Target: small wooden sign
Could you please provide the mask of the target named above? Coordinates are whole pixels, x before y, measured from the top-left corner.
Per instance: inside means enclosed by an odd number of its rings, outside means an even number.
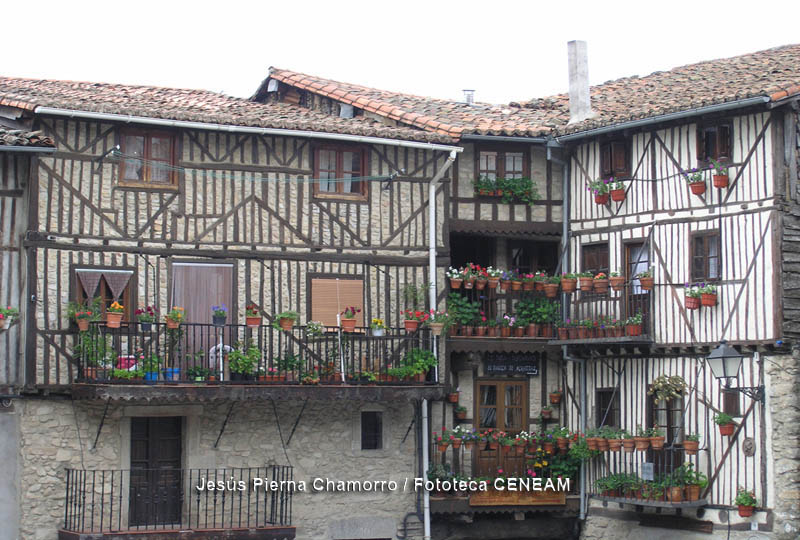
[[[566,493],[562,491],[547,490],[537,491],[502,491],[490,490],[485,492],[476,492],[471,494],[469,500],[470,506],[530,506],[553,505],[566,505]]]
[[[491,352],[486,354],[484,373],[488,376],[495,375],[516,375],[539,376],[539,357],[526,353]]]

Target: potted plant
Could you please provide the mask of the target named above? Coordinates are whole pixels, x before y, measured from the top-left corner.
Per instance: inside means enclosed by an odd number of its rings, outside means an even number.
[[[407,310],[403,312],[404,320],[404,327],[407,332],[416,332],[420,324],[426,322],[428,318],[428,312],[417,310]]]
[[[612,271],[609,275],[609,283],[612,289],[618,292],[622,290],[624,286],[625,281],[625,277],[618,272]]]
[[[590,182],[588,188],[594,195],[594,200],[596,204],[601,205],[607,204],[609,199],[609,187],[610,179],[599,178]]]
[[[142,359],[142,363],[141,368],[144,373],[144,381],[158,381],[160,372],[161,372],[162,360],[157,354],[153,354],[146,358]]]
[[[5,308],[0,307],[0,329],[5,328],[7,325],[12,323],[19,315],[19,309],[9,306]]]
[[[664,448],[665,440],[665,432],[656,426],[655,426],[649,430],[649,438],[651,447],[655,450],[660,450]]]
[[[637,314],[628,318],[625,322],[625,332],[627,336],[640,336],[642,333],[642,327],[643,317],[641,312],[638,312]]]
[[[584,292],[592,292],[594,285],[593,281],[594,275],[592,272],[580,272],[577,273],[579,289]]]
[[[256,305],[252,303],[247,304],[245,310],[245,316],[246,326],[250,328],[258,328],[261,326],[262,318],[260,311]]]
[[[570,293],[575,292],[577,284],[577,278],[576,274],[572,273],[563,273],[560,280],[561,288],[564,293]]]
[[[228,310],[224,303],[220,306],[212,306],[212,322],[215,327],[224,327],[226,323],[227,313],[228,315]]]
[[[607,438],[610,451],[619,452],[622,446],[622,440],[620,431],[609,428],[608,438]]]
[[[473,272],[475,276],[475,290],[481,290],[485,289],[488,283],[488,274],[485,268],[478,265],[475,265]]]
[[[642,429],[642,426],[637,426],[637,431],[635,436],[633,438],[636,451],[644,451],[648,449],[650,444],[649,430]]]
[[[557,389],[550,393],[549,394],[549,400],[551,404],[560,404],[563,394],[561,390]]]
[[[353,306],[347,306],[340,314],[340,324],[342,331],[347,332],[352,332],[355,330],[356,322],[356,315],[362,310]]]
[[[302,364],[301,356],[287,353],[282,356],[273,359],[274,364],[276,365],[280,373],[278,375],[279,379],[294,380],[294,373],[299,372]]]
[[[628,453],[632,453],[635,448],[635,441],[632,434],[626,430],[622,429],[619,433],[622,443],[623,450]]]
[[[694,501],[699,500],[701,491],[703,489],[708,485],[708,480],[706,475],[696,470],[695,472],[693,463],[688,462],[680,467],[683,471],[682,474],[684,478],[686,486],[686,501]]]
[[[256,366],[257,366],[261,357],[261,350],[251,341],[245,346],[238,344],[229,354],[229,365],[232,381],[252,381]]]
[[[566,322],[558,321],[555,323],[557,334],[557,340],[565,340],[569,339],[568,327]]]
[[[616,180],[615,181],[613,177],[609,179],[610,181],[610,193],[611,199],[615,202],[621,202],[625,200],[626,195],[624,183],[620,180]]]
[[[699,290],[701,294],[701,306],[712,307],[717,304],[717,290],[715,286],[708,284],[702,283]]]
[[[183,307],[179,307],[175,306],[165,315],[165,320],[167,329],[177,329],[184,319],[185,315],[185,311]]]
[[[694,168],[687,173],[684,173],[685,180],[689,186],[691,193],[699,196],[705,193],[706,189],[705,179],[704,178],[703,173]]]
[[[735,429],[735,425],[731,416],[723,412],[721,412],[714,416],[714,421],[718,426],[721,436],[732,436]]]
[[[698,453],[700,434],[688,434],[683,442],[683,446],[684,450],[687,455],[694,455]]]
[[[684,378],[678,375],[669,375],[663,374],[654,379],[648,392],[648,395],[653,395],[656,404],[660,401],[671,401],[672,399],[679,398],[684,394],[688,386]]]
[[[593,282],[594,292],[600,294],[608,294],[609,279],[607,273],[600,272],[593,277]]]
[[[546,419],[547,419],[551,418],[552,412],[552,407],[548,405],[545,406],[541,408],[541,416]]]
[[[713,186],[720,189],[727,188],[729,184],[728,168],[720,162],[710,159],[710,164],[713,169],[712,180],[713,178]]]
[[[451,289],[460,289],[462,285],[463,281],[463,275],[460,270],[449,267],[446,273],[446,277],[450,280],[450,285]]]
[[[451,403],[458,403],[460,390],[458,387],[456,390],[447,394],[447,401]]]
[[[447,431],[444,427],[440,436],[437,432],[433,432],[433,440],[436,445],[438,452],[446,452],[448,445]]]
[[[122,381],[129,381],[133,379],[136,372],[125,369],[111,369],[111,375],[112,379]]]
[[[490,266],[486,268],[486,272],[488,279],[488,286],[490,290],[496,289],[501,277],[502,277],[503,271],[499,269],[496,269]]]
[[[106,323],[109,328],[119,328],[123,317],[124,311],[124,306],[115,300],[107,309],[106,316]]]
[[[546,298],[554,298],[557,296],[559,285],[561,281],[561,278],[557,276],[551,276],[546,278],[546,280],[544,283],[544,290]]]
[[[640,285],[643,290],[652,290],[654,285],[654,276],[653,278],[654,271],[654,267],[650,267],[649,269],[639,273],[636,277],[639,279]]]
[[[151,331],[152,325],[158,318],[158,311],[155,306],[149,305],[135,310],[135,315],[142,331],[145,332]]]
[[[279,313],[274,316],[275,323],[273,323],[273,327],[281,329],[285,331],[290,331],[295,323],[299,318],[299,314],[295,311],[290,310]]]
[[[196,382],[204,382],[210,374],[210,370],[205,367],[197,365],[193,365],[187,368],[186,373],[189,380]]]
[[[467,410],[465,406],[460,406],[455,407],[454,410],[456,418],[460,420],[464,420],[466,418]]]
[[[754,508],[757,504],[757,500],[754,495],[754,493],[740,488],[737,492],[737,495],[733,502],[736,506],[737,504],[739,516],[744,517],[751,517],[753,514]]]
[[[403,360],[403,364],[410,367],[410,375],[415,378],[415,382],[424,382],[429,370],[437,366],[437,359],[431,351],[415,348],[409,351],[405,356]]]
[[[685,287],[685,305],[686,309],[691,310],[695,310],[700,309],[701,305],[701,294],[699,286],[687,284],[686,282]]]
[[[73,313],[73,318],[77,324],[80,332],[85,332],[89,330],[89,325],[90,321],[97,320],[97,315],[95,312],[88,310],[78,310]]]
[[[432,308],[429,312],[426,324],[432,331],[433,335],[438,336],[450,325],[450,317],[446,311],[437,311]]]
[[[385,325],[383,319],[377,318],[372,318],[370,325],[371,332],[373,336],[377,337],[381,337],[385,335],[386,326]]]
[[[322,336],[324,334],[325,328],[321,322],[317,321],[308,321],[305,328],[306,338],[311,339]]]

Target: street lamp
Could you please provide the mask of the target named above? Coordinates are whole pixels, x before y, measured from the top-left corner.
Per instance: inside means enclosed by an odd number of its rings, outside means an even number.
[[[725,386],[727,390],[734,390],[747,395],[753,399],[763,402],[764,394],[764,386],[752,387],[731,387],[734,378],[738,381],[738,376],[744,355],[742,354],[722,340],[718,346],[713,349],[706,359],[714,377],[721,380],[725,379]]]

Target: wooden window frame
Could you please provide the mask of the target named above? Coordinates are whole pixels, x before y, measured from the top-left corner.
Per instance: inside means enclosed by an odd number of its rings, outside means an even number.
[[[610,270],[610,246],[608,242],[600,242],[596,243],[591,243],[581,244],[581,251],[580,255],[581,259],[581,271],[584,272],[591,270],[594,275],[600,272],[604,272],[608,274]],[[586,252],[587,248],[591,250],[599,248],[605,248],[607,263],[606,267],[594,268],[589,269],[586,265]]]
[[[630,139],[616,139],[601,142],[599,146],[600,154],[600,161],[599,166],[601,178],[607,178],[612,177],[622,179],[631,178],[632,174],[631,159],[631,143]],[[618,158],[624,163],[624,167],[616,167],[615,163]],[[621,152],[623,157],[618,157]]]
[[[132,322],[135,320],[134,315],[135,306],[137,305],[137,296],[136,298],[137,285],[136,278],[137,276],[135,267],[126,267],[112,268],[105,266],[75,265],[71,265],[70,270],[70,284],[72,288],[70,297],[78,302],[85,302],[92,299],[84,295],[84,290],[77,273],[78,270],[94,270],[98,271],[111,270],[120,270],[131,271],[132,275],[125,288],[121,297],[121,301],[124,307],[122,322]],[[103,295],[103,287],[109,287],[102,277],[98,285],[101,297],[105,298],[101,305],[102,315],[101,320],[105,320],[106,314],[106,299]],[[72,320],[69,324],[75,324]]]
[[[732,161],[733,145],[733,130],[732,121],[728,120],[721,120],[716,122],[698,123],[696,133],[696,157],[698,168],[704,168],[710,166],[710,158],[722,163],[729,163]],[[706,146],[706,133],[713,132],[716,138],[714,155],[710,155]],[[722,139],[726,144],[720,144],[720,135],[723,130],[727,130],[727,142],[724,137]]]
[[[531,178],[530,173],[530,149],[525,146],[517,147],[506,145],[481,145],[475,147],[474,164],[474,179],[480,178],[480,156],[481,152],[497,152],[495,172],[496,178],[505,178],[505,153],[522,153],[523,157],[523,165],[522,178]]]
[[[504,391],[506,385],[520,386],[522,389],[522,397],[521,426],[519,430],[511,428],[509,432],[527,431],[527,424],[529,416],[529,390],[530,382],[529,378],[509,378],[505,379],[487,378],[477,378],[475,381],[475,393],[473,417],[476,425],[480,429],[485,429],[480,426],[480,387],[483,385],[496,385],[498,389],[497,392],[497,404],[495,405],[496,415],[496,424],[499,422],[501,409],[502,404],[502,412],[505,413],[505,395]],[[505,426],[501,427],[497,425],[493,428],[498,430],[509,431]],[[502,414],[503,420],[506,416]]]
[[[335,183],[337,192],[320,191],[318,180],[320,176],[320,165],[319,152],[322,150],[331,150],[336,152],[336,172],[335,177],[338,179],[343,177],[343,152],[350,152],[359,153],[361,160],[361,177],[365,177],[369,175],[368,167],[369,163],[368,158],[369,152],[367,147],[360,145],[334,145],[327,144],[323,145],[318,145],[313,148],[313,197],[318,199],[337,200],[345,200],[349,202],[367,202],[369,195],[369,182],[364,180],[358,181],[360,187],[360,191],[355,193],[344,193],[339,191],[342,183]]]
[[[689,275],[691,283],[702,282],[716,283],[722,280],[722,243],[721,232],[718,228],[713,230],[695,231],[690,232],[689,237],[689,263]],[[703,256],[704,276],[697,277],[694,273],[694,263],[695,255],[694,253],[695,241],[701,239],[704,241],[704,254]],[[717,265],[718,275],[715,277],[709,277],[709,258],[710,260],[708,238],[716,238],[717,246]]]
[[[125,180],[125,157],[121,159],[119,167],[118,186],[122,188],[131,188],[139,190],[174,191],[178,191],[180,187],[180,174],[177,169],[178,159],[180,152],[180,139],[177,132],[164,130],[154,130],[139,128],[120,128],[118,140],[123,157],[126,153],[125,142],[125,136],[141,136],[145,138],[143,150],[143,159],[146,161],[143,165],[145,181]],[[151,139],[155,136],[169,137],[171,143],[169,166],[174,168],[169,173],[169,183],[157,183],[149,180],[151,173],[151,164],[147,162],[151,157]]]
[[[620,394],[621,392],[619,388],[609,387],[611,388],[595,388],[595,397],[597,406],[596,417],[596,423],[597,427],[608,426],[617,428],[621,428],[621,401]],[[612,422],[603,423],[603,419],[605,415],[605,407],[601,406],[600,393],[613,393],[612,404],[609,414],[611,415]]]

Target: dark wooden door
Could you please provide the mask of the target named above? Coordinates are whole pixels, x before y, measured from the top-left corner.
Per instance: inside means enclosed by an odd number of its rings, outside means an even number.
[[[131,419],[131,454],[129,526],[166,525],[180,523],[183,493],[182,486],[182,436],[182,417],[166,417],[158,418],[138,417]]]
[[[476,384],[476,394],[475,416],[478,420],[479,430],[484,431],[490,428],[505,432],[513,436],[521,432],[526,427],[528,416],[527,379],[504,379],[502,380],[479,380]],[[524,457],[502,453],[501,449],[491,450],[486,446],[477,448],[473,466],[474,476],[496,476],[499,468],[506,474],[524,476],[525,463]]]

